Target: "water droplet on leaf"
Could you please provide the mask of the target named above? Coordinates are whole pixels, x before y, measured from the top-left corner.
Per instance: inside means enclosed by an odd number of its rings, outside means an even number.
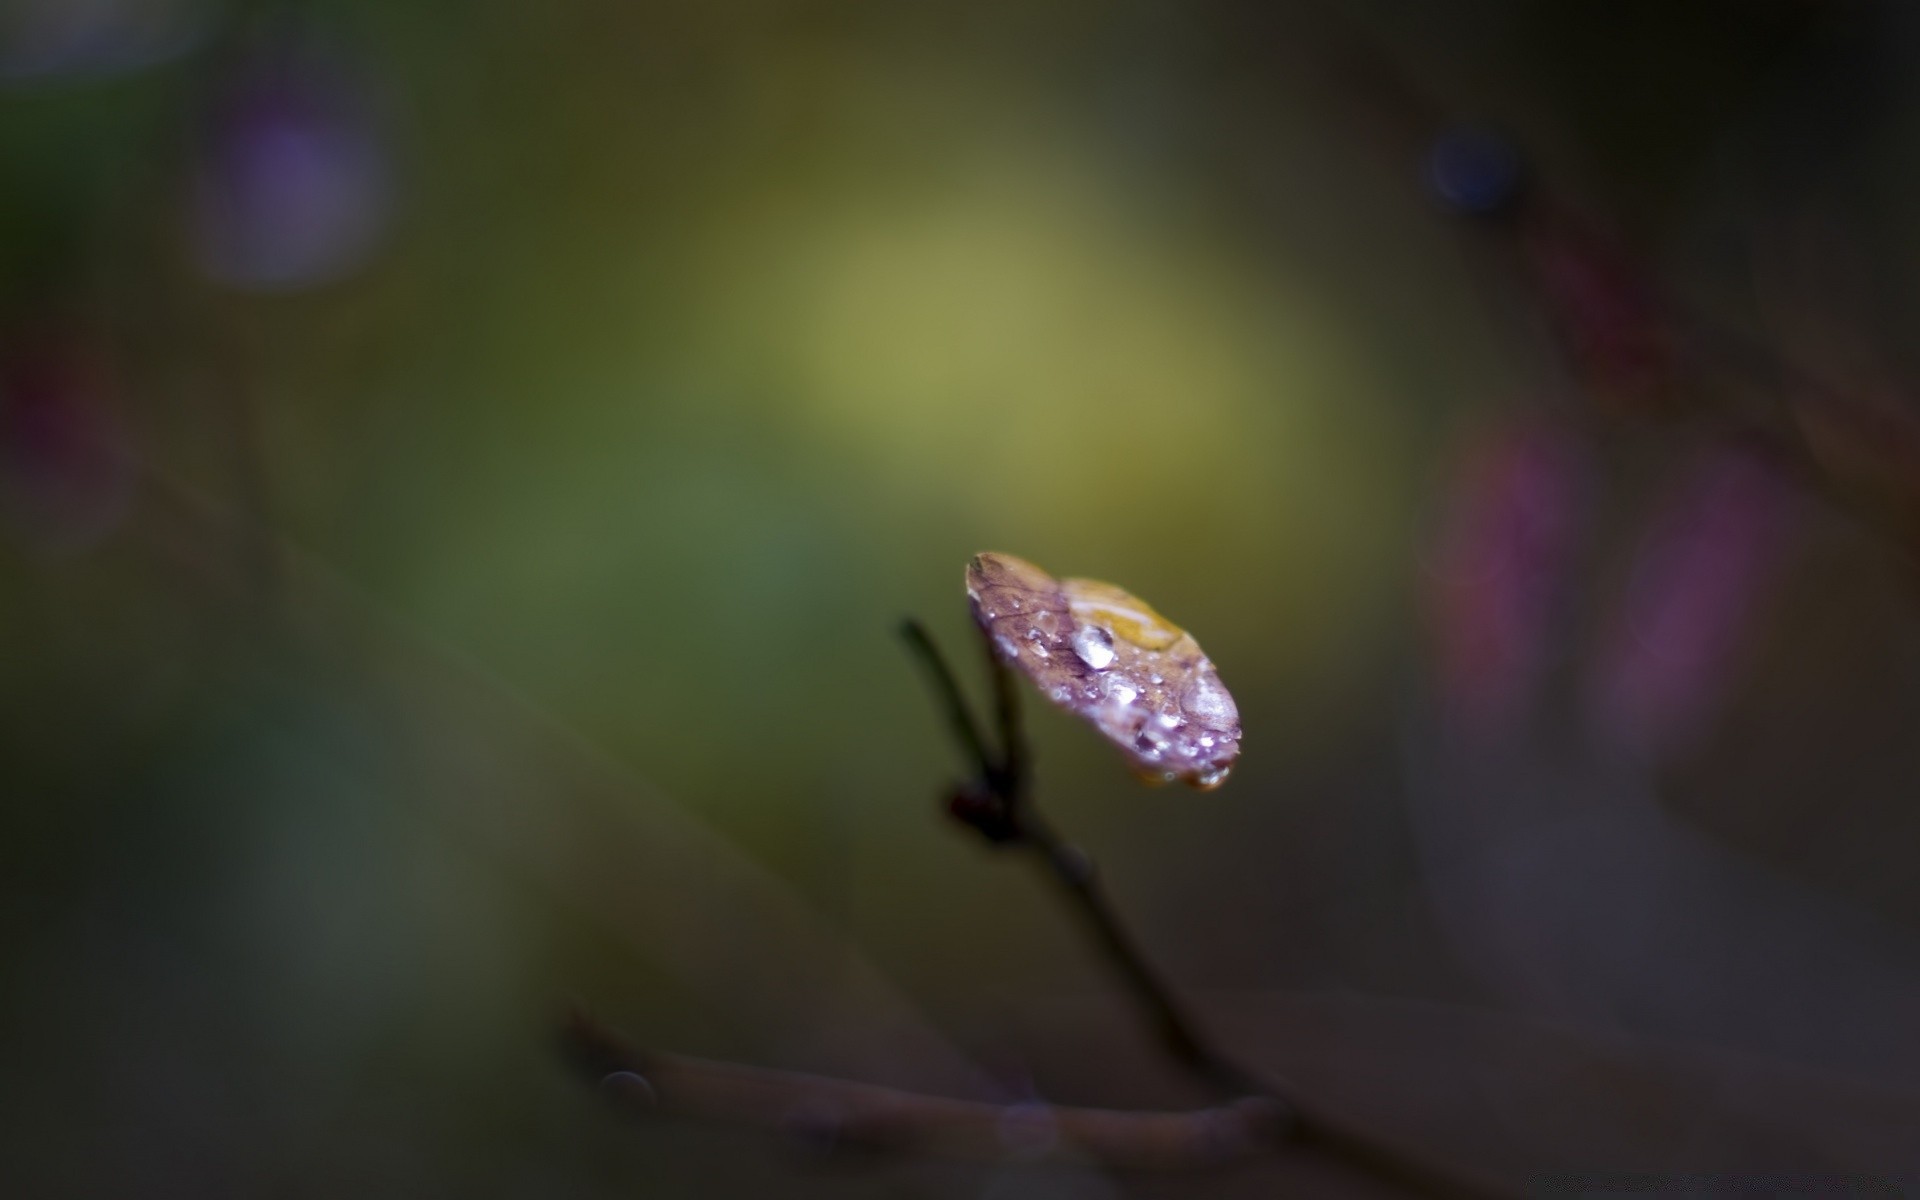
[[[1239,712],[1212,664],[1192,636],[1134,595],[1114,585],[1094,580],[1057,579],[1033,564],[1011,555],[978,554],[967,569],[967,589],[974,618],[999,649],[1001,658],[1023,674],[1056,704],[1094,725],[1125,756],[1137,774],[1152,783],[1179,780],[1208,789],[1224,781],[1239,753]],[[1020,644],[1031,645],[1032,656],[1017,654]]]
[[[1079,658],[1094,670],[1104,670],[1112,665],[1116,656],[1113,647],[1113,638],[1106,630],[1094,625],[1084,625],[1077,629],[1072,638],[1072,645]]]

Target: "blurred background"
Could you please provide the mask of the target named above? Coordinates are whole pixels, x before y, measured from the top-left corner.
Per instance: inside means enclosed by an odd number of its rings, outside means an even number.
[[[559,1018],[577,1003],[647,1045],[964,1095],[1166,1107],[1203,1098],[1155,1056],[1042,878],[946,822],[939,797],[963,767],[893,629],[917,613],[976,683],[961,570],[983,548],[1124,585],[1197,634],[1240,703],[1248,749],[1228,786],[1207,795],[1139,787],[1092,733],[1051,710],[1032,713],[1043,804],[1096,858],[1142,940],[1228,1045],[1406,1143],[1520,1183],[1552,1170],[1823,1171],[1920,1182],[1920,740],[1920,404],[1910,332],[1920,311],[1920,27],[1904,5],[1857,0],[1066,3],[381,3],[359,0],[0,0],[0,1181],[27,1196],[986,1196],[1394,1194],[1387,1186],[1285,1163],[1150,1180],[1059,1162],[984,1166],[841,1158],[752,1133],[612,1116],[555,1052]]]

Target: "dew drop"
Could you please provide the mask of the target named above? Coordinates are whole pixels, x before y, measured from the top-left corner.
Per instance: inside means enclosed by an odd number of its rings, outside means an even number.
[[[1229,766],[1220,766],[1203,772],[1194,777],[1194,784],[1203,789],[1209,789],[1217,786],[1225,780],[1231,770]]]
[[[1201,675],[1193,684],[1186,697],[1185,706],[1188,712],[1198,719],[1216,726],[1224,725],[1236,719],[1238,714],[1233,703],[1224,688],[1207,675]]]
[[[1156,760],[1168,749],[1170,742],[1164,735],[1150,725],[1142,728],[1135,736],[1135,747],[1147,760]]]
[[[1114,663],[1116,656],[1111,635],[1103,628],[1093,625],[1083,625],[1072,636],[1072,646],[1078,657],[1089,667],[1095,670],[1104,670]]]

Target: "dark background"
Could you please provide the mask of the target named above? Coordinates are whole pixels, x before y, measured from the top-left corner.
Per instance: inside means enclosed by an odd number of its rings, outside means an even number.
[[[1092,853],[1148,948],[1234,1048],[1416,1144],[1518,1181],[1552,1170],[1841,1171],[1920,1179],[1920,874],[1920,609],[1920,417],[1912,393],[1920,157],[1916,21],[1902,5],[1851,0],[1583,3],[451,3],[0,0],[0,1178],[12,1196],[482,1196],[1391,1194],[1382,1186],[1278,1164],[1184,1179],[825,1157],[752,1133],[612,1117],[555,1052],[558,1019],[576,1001],[648,1045],[958,1093],[1177,1107],[1200,1095],[1153,1056],[1042,879],[945,822],[937,801],[961,765],[892,630],[915,612],[972,668],[961,568],[982,548],[1124,584],[1197,634],[1240,702],[1247,754],[1222,791],[1147,790],[1070,717],[1034,714],[1043,804]]]

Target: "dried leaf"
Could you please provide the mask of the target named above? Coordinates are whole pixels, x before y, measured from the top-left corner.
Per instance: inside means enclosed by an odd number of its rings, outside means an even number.
[[[1056,579],[1030,562],[1007,554],[981,553],[970,562],[966,576],[972,612],[1001,660],[1018,669],[1052,702],[1094,724],[1124,754],[1137,774],[1152,782],[1179,780],[1207,790],[1223,782],[1239,753],[1241,732],[1237,708],[1211,663],[1192,636],[1119,587],[1088,579]]]

